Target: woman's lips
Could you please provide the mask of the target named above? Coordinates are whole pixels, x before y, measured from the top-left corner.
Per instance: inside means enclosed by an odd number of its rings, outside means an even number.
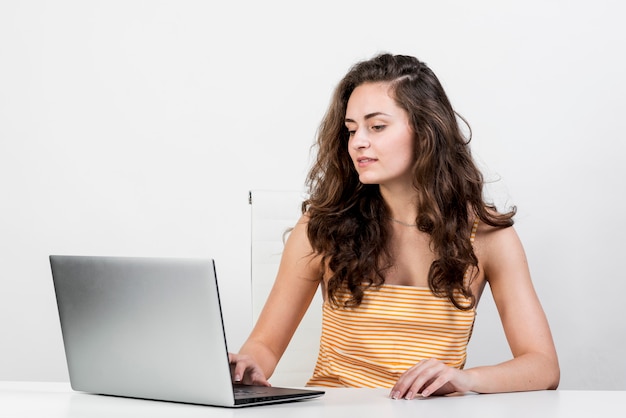
[[[377,161],[377,159],[368,157],[360,157],[357,159],[357,163],[359,167],[365,167],[372,164]]]

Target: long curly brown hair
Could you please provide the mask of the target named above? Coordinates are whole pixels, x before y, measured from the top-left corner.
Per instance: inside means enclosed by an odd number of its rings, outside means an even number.
[[[344,123],[348,100],[356,87],[369,82],[388,82],[396,103],[407,112],[414,135],[413,185],[417,193],[417,228],[431,236],[431,245],[436,257],[429,268],[428,279],[429,287],[436,296],[448,298],[458,309],[472,309],[476,302],[464,275],[469,268],[477,275],[478,261],[469,238],[475,218],[494,227],[512,226],[515,208],[504,214],[483,200],[483,177],[472,158],[469,146],[470,138],[464,136],[458,122],[457,115],[437,77],[425,64],[410,56],[383,54],[356,64],[339,83],[317,134],[316,159],[307,178],[309,198],[302,203],[302,211],[309,215],[308,236],[314,252],[321,256],[322,264],[331,273],[326,287],[329,300],[337,305],[337,291],[346,287],[352,294],[346,305],[360,305],[365,287],[383,285],[385,272],[395,263],[389,249],[390,232],[389,210],[379,191],[378,185],[366,185],[361,183],[348,152],[349,133]]]

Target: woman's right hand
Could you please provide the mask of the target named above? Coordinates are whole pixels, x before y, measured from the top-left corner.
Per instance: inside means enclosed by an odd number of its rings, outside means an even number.
[[[264,373],[260,367],[251,356],[243,354],[228,353],[228,357],[231,370],[231,376],[234,383],[250,385],[272,386],[267,380]]]

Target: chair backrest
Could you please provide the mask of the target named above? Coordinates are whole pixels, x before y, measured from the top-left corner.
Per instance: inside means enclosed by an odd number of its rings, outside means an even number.
[[[294,191],[274,191],[250,190],[249,200],[251,207],[251,250],[252,304],[253,321],[256,322],[272,287],[278,268],[284,244],[285,234],[294,225],[301,215],[300,206],[304,198],[303,193]],[[312,374],[317,356],[321,331],[321,312],[322,298],[319,290],[270,380],[274,386],[304,386]]]

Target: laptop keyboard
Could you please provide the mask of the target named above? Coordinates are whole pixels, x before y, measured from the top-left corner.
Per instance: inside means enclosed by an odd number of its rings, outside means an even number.
[[[265,387],[259,387],[257,386],[253,387],[239,386],[235,386],[234,389],[234,394],[239,396],[246,395],[260,395],[265,394],[269,392]]]

